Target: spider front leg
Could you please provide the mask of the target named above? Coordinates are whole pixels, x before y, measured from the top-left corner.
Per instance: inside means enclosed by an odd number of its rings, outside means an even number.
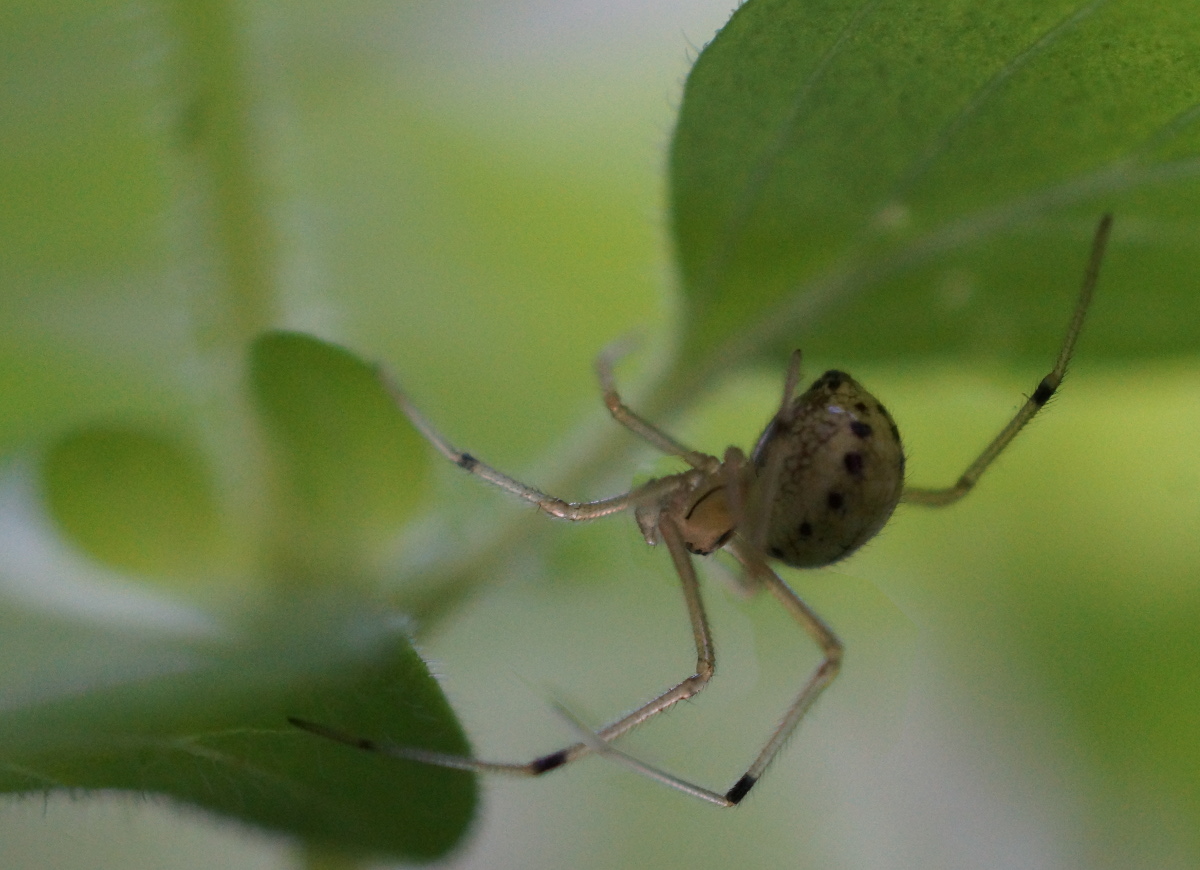
[[[1045,406],[1061,384],[1083,324],[1097,282],[1100,266],[1110,234],[1113,218],[1111,214],[1105,214],[1098,224],[1078,300],[1054,368],[1042,380],[1017,413],[952,486],[939,489],[904,487],[902,502],[941,507],[956,502],[968,493],[991,464],[1014,439],[1024,426]]]
[[[697,652],[696,672],[638,708],[592,734],[587,739],[524,763],[496,762],[397,745],[351,734],[317,723],[291,716],[288,721],[294,726],[322,737],[359,749],[392,757],[456,769],[485,773],[501,773],[525,776],[538,776],[571,762],[622,736],[633,728],[681,701],[694,696],[706,686],[715,671],[715,654],[710,631],[694,568],[680,532],[670,517],[664,517],[659,526],[660,536],[667,546],[679,575]],[[724,805],[735,803],[718,794],[694,786],[682,788],[705,799]]]
[[[551,516],[572,521],[588,521],[623,511],[629,507],[631,496],[642,494],[638,490],[591,502],[568,502],[552,496],[512,478],[463,451],[457,449],[437,431],[387,373],[381,367],[376,374],[399,408],[413,425],[434,448],[457,466],[489,483],[515,495],[532,504]]]

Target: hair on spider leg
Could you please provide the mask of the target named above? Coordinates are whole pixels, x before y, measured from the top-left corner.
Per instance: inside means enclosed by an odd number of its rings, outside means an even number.
[[[289,719],[294,726],[354,748],[406,760],[466,770],[538,776],[592,753],[611,759],[643,775],[711,804],[736,806],[764,774],[815,701],[839,673],[844,647],[832,629],[771,567],[772,560],[792,568],[820,568],[841,561],[877,534],[901,502],[940,508],[960,500],[1060,387],[1091,302],[1113,221],[1106,213],[1097,224],[1080,291],[1054,366],[1006,424],[951,486],[929,489],[905,484],[905,455],[898,428],[885,406],[846,372],[826,370],[801,393],[801,356],[798,350],[790,358],[779,405],[749,455],[732,446],[720,458],[688,448],[629,408],[619,394],[612,369],[619,352],[610,347],[595,364],[604,402],[614,420],[668,456],[680,457],[690,469],[647,481],[623,493],[593,502],[566,502],[509,476],[450,444],[382,369],[379,376],[401,411],[436,450],[460,468],[558,518],[578,523],[630,510],[647,544],[665,546],[678,576],[697,658],[693,673],[596,731],[559,711],[576,725],[577,742],[526,762],[495,762],[382,743],[305,720]],[[632,729],[702,691],[716,671],[715,649],[692,557],[722,550],[738,563],[748,592],[768,591],[817,646],[822,655],[752,763],[726,792],[712,791],[633,758],[612,744]]]

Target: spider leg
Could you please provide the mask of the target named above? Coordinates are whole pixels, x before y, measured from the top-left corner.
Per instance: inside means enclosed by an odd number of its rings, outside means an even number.
[[[771,569],[758,550],[749,545],[745,538],[736,537],[727,547],[758,584],[764,585],[822,650],[823,658],[789,708],[755,760],[724,797],[728,805],[738,804],[762,776],[823,690],[833,681],[840,669],[844,649],[842,643],[828,625]]]
[[[661,536],[667,545],[679,575],[697,652],[697,663],[695,673],[636,709],[595,732],[587,731],[586,738],[570,746],[526,762],[495,762],[393,744],[350,734],[324,725],[293,717],[288,720],[295,727],[355,748],[388,756],[444,767],[479,772],[531,776],[537,776],[562,766],[596,750],[599,744],[606,744],[677,703],[694,696],[706,686],[715,670],[715,653],[695,571],[679,530],[670,518],[663,518],[660,526]],[[692,787],[683,791],[704,791]]]
[[[725,451],[720,469],[720,476],[726,487],[726,497],[735,529],[743,529],[748,520],[747,516],[750,472],[747,457],[741,449],[735,446],[728,446]]]
[[[722,807],[728,807],[734,805],[725,795],[697,785],[638,759],[620,750],[614,745],[601,739],[598,734],[577,719],[561,706],[558,711],[580,734],[582,739],[594,752],[618,763],[642,775],[690,795]]]
[[[1048,402],[1062,382],[1092,298],[1112,224],[1112,214],[1105,214],[1098,224],[1078,300],[1054,368],[1044,378],[1011,420],[973,462],[951,487],[933,489],[905,487],[901,501],[929,506],[946,506],[959,500],[971,490],[988,467],[1013,440],[1021,430]]]
[[[801,373],[802,355],[801,350],[795,349],[790,356],[779,410],[776,416],[785,417],[791,406],[796,391],[798,387]]]
[[[758,485],[753,491],[753,498],[741,506],[742,516],[738,517],[742,534],[757,550],[764,550],[767,527],[766,520],[775,501],[783,476],[783,466],[787,456],[783,451],[775,451],[765,466],[756,473]],[[760,444],[770,439],[779,426],[785,426],[791,421],[793,400],[798,387],[801,373],[802,353],[798,348],[790,356],[779,408],[760,440]]]
[[[613,365],[625,349],[624,343],[617,343],[604,350],[596,359],[595,368],[602,389],[605,405],[615,420],[665,454],[680,457],[694,468],[706,471],[714,471],[719,464],[716,458],[688,448],[631,410],[622,400],[616,388],[613,370]]]
[[[588,521],[620,512],[629,507],[633,499],[646,495],[647,490],[653,491],[656,480],[630,492],[592,502],[575,503],[556,498],[512,478],[472,456],[454,447],[440,434],[387,373],[380,368],[378,377],[400,409],[413,425],[438,452],[462,469],[533,504],[544,512],[552,516],[572,521]]]
[[[730,789],[723,794],[698,785],[633,757],[613,746],[608,729],[593,733],[563,710],[564,715],[573,722],[583,737],[583,745],[645,776],[697,798],[725,807],[736,806],[761,778],[820,694],[837,677],[843,656],[843,645],[828,625],[772,570],[756,549],[743,538],[736,538],[727,546],[758,584],[765,585],[822,650],[824,658],[813,672],[752,764]],[[674,535],[678,543],[678,532],[673,530],[663,534],[669,545]]]

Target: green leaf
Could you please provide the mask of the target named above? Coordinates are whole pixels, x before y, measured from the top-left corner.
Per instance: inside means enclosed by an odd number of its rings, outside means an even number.
[[[290,537],[293,541],[315,535],[328,541],[335,550],[339,541],[359,548],[377,543],[391,533],[423,497],[428,469],[428,453],[420,437],[399,411],[378,378],[375,368],[340,347],[300,333],[268,332],[252,344],[250,356],[251,390],[274,438],[288,494],[298,509],[292,520],[302,526]]]
[[[1086,344],[1114,356],[1169,354],[1193,350],[1200,335],[1200,302],[1191,279],[1200,267],[1194,227],[1200,216],[1200,61],[1200,19],[1191,3],[1049,2],[883,2],[876,0],[755,0],[742,6],[698,60],[688,81],[670,158],[673,227],[687,307],[684,367],[726,345],[721,361],[768,352],[776,361],[802,341],[806,351],[843,359],[972,350],[1047,356],[1061,333],[1086,260],[1089,238],[1101,213],[1112,209],[1117,223]]]
[[[469,753],[467,743],[440,689],[393,619],[367,615],[350,616],[338,607],[314,607],[273,625],[253,627],[254,640],[224,646],[155,641],[130,632],[91,631],[23,613],[0,612],[0,654],[6,662],[45,660],[46,638],[74,636],[55,653],[76,658],[72,675],[89,674],[90,684],[84,691],[62,669],[4,683],[0,721],[0,791],[15,793],[56,789],[120,789],[156,793],[351,854],[370,854],[408,860],[427,860],[445,853],[464,834],[477,799],[472,775],[381,757],[325,740],[289,726],[287,716],[299,716],[359,735],[459,754]]]
[[[41,464],[47,503],[57,523],[70,540],[96,558],[115,567],[146,575],[198,577],[211,565],[221,522],[206,462],[192,446],[170,435],[129,427],[96,426],[61,436],[47,451]]]

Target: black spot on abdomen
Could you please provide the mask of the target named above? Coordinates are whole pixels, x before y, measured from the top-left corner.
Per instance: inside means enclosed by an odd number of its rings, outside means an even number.
[[[862,454],[857,452],[849,452],[844,455],[843,460],[844,465],[848,473],[854,477],[862,477],[864,466],[864,458]]]

